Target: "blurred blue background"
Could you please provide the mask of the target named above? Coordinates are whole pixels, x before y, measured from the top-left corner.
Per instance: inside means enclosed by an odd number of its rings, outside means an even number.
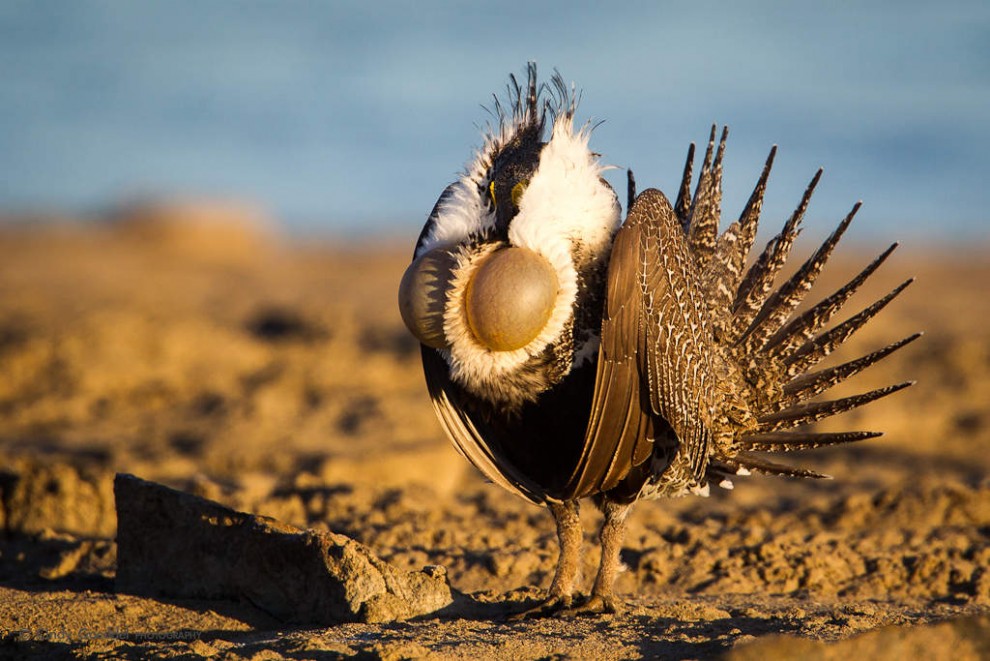
[[[478,147],[493,92],[503,93],[508,73],[523,74],[527,60],[536,60],[546,76],[556,67],[583,92],[578,118],[602,121],[591,142],[609,164],[633,168],[640,184],[675,192],[688,142],[704,142],[711,122],[728,123],[732,129],[726,161],[726,208],[732,216],[742,207],[771,144],[780,148],[766,207],[769,217],[784,219],[820,164],[826,171],[809,219],[832,226],[858,198],[866,201],[854,237],[922,235],[945,241],[987,237],[990,161],[990,5],[987,1],[836,3],[806,2],[497,2],[480,4],[433,2],[202,2],[7,1],[0,6],[0,210],[93,213],[133,196],[209,195],[256,201],[297,234],[416,234],[439,193]],[[615,186],[624,186],[623,171],[608,175]]]

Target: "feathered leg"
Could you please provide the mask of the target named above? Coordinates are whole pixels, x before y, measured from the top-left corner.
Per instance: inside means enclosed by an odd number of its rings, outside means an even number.
[[[631,502],[623,504],[605,500],[601,507],[604,514],[604,520],[600,531],[601,553],[601,561],[590,597],[584,604],[568,610],[566,614],[587,615],[618,612],[618,606],[613,593],[613,583],[621,566],[620,553],[625,534],[626,518],[632,506]]]
[[[583,535],[579,514],[579,504],[577,500],[571,500],[558,503],[549,503],[548,505],[556,523],[559,546],[559,557],[554,577],[545,600],[535,607],[512,616],[509,620],[516,621],[550,615],[570,606],[572,601],[574,584],[577,574],[581,543]]]

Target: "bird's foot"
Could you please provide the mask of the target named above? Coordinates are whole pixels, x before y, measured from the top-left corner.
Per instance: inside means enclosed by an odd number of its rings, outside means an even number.
[[[508,618],[508,622],[519,622],[531,619],[546,617],[554,615],[566,610],[571,606],[573,600],[571,594],[561,594],[559,595],[550,595],[543,601],[534,607],[513,615]]]
[[[565,617],[584,616],[595,616],[607,614],[616,614],[621,610],[618,602],[613,595],[592,594],[588,599],[581,604],[573,607],[564,609],[561,613]]]

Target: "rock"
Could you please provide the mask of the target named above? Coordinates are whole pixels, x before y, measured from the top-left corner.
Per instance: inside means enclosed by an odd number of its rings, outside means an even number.
[[[44,464],[35,460],[17,459],[0,471],[0,522],[7,533],[36,534],[46,530],[86,537],[112,537],[115,527],[111,482],[112,473],[106,469],[78,467],[62,463]]]
[[[326,625],[348,622],[387,622],[430,613],[449,605],[453,599],[444,568],[430,566],[419,572],[402,572],[376,557],[369,548],[343,535],[297,528],[270,518],[239,512],[198,497],[126,474],[117,474],[114,484],[118,520],[117,591],[148,596],[244,600],[285,621]]]

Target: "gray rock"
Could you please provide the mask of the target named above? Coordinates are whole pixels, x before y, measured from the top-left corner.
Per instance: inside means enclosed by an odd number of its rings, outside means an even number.
[[[347,622],[386,622],[431,613],[452,603],[452,594],[443,567],[428,567],[419,572],[402,572],[374,555],[369,548],[343,535],[297,528],[270,518],[239,512],[210,501],[126,474],[117,474],[114,483],[118,525],[116,590],[146,596],[245,600],[282,620],[326,625]]]

